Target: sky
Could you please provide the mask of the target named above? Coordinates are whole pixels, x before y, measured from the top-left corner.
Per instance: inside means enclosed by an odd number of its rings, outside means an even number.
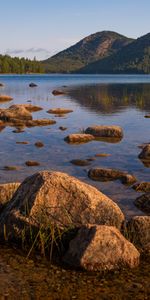
[[[129,37],[137,38],[149,32],[150,32],[150,0],[4,0],[6,1],[0,0],[0,26],[1,30],[0,37],[0,53],[15,56],[41,59],[45,59],[74,44],[83,38],[91,34],[99,31],[108,30],[115,31]]]

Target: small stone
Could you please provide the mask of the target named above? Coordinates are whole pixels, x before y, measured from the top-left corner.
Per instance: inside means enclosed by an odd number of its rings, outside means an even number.
[[[36,84],[32,82],[32,83],[29,84],[29,87],[37,87],[37,84]]]
[[[62,132],[63,131],[67,130],[67,127],[60,126],[59,128]]]
[[[39,148],[44,147],[44,144],[41,142],[39,141],[35,143],[35,146]]]
[[[65,114],[73,112],[74,111],[69,109],[63,108],[53,108],[55,109],[51,109],[47,111],[47,113],[52,114]]]
[[[41,164],[39,162],[35,161],[27,161],[24,163],[28,166],[39,166]]]
[[[103,153],[99,153],[94,155],[97,157],[107,157],[111,156],[111,154]]]

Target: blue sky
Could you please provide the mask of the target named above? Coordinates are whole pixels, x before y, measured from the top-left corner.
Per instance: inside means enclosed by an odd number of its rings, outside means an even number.
[[[150,30],[150,20],[149,16],[150,10],[150,0],[75,0],[42,0],[7,0],[3,1],[1,0],[0,29],[1,27],[0,41],[0,53],[7,53],[13,56],[23,56],[32,58],[35,56],[39,59],[43,59],[48,57],[63,49],[68,47],[88,35],[97,31],[108,30],[116,31],[129,37],[138,37],[149,32]]]

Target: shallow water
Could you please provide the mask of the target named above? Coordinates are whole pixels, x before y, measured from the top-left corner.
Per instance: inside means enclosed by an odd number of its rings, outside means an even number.
[[[51,126],[42,127],[26,128],[24,133],[13,133],[14,128],[8,127],[0,132],[0,182],[22,181],[26,177],[40,170],[49,169],[63,171],[95,186],[116,201],[123,210],[127,217],[143,214],[133,204],[134,199],[140,194],[132,190],[132,188],[122,185],[119,181],[111,182],[95,182],[88,179],[87,172],[90,167],[103,167],[118,168],[132,173],[137,177],[139,181],[149,181],[149,167],[144,165],[138,158],[140,151],[139,145],[150,142],[150,120],[143,117],[150,112],[150,75],[127,76],[115,75],[34,75],[9,76],[5,75],[0,77],[0,81],[6,85],[0,89],[0,94],[7,94],[12,96],[14,100],[6,103],[0,104],[0,108],[8,107],[15,103],[26,103],[31,100],[31,104],[41,106],[44,110],[32,114],[34,118],[46,118],[55,119],[57,123]],[[108,143],[105,141],[96,141],[85,144],[75,145],[69,145],[64,141],[64,137],[70,133],[80,132],[91,124],[103,124],[118,125],[122,127],[124,131],[124,137],[120,143]],[[74,166],[69,162],[73,159],[84,159],[93,157],[98,153],[108,153],[112,155],[108,157],[98,157],[87,167],[82,167]],[[58,117],[45,113],[49,109],[58,107],[68,108],[73,110],[73,112],[62,117]],[[67,91],[67,95],[55,96],[52,95],[52,89],[62,88]],[[35,160],[40,162],[40,166],[36,167],[27,167],[24,163],[28,160]],[[21,166],[21,169],[17,171],[3,171],[5,165]],[[33,144],[37,141],[41,141],[45,144],[43,148],[36,148]],[[39,85],[35,88],[29,88],[29,82],[34,82]],[[16,144],[17,141],[28,141],[29,145]],[[64,126],[68,128],[66,131],[60,131],[59,126]]]

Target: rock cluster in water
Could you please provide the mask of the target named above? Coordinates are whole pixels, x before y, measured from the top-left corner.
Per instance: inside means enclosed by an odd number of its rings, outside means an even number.
[[[42,108],[38,106],[34,106],[30,104],[15,104],[17,105],[13,105],[6,109],[0,109],[0,117],[1,125],[7,126],[24,127],[45,126],[55,124],[56,122],[55,120],[47,119],[33,119],[32,116],[31,112],[35,112],[41,110],[42,110]]]

